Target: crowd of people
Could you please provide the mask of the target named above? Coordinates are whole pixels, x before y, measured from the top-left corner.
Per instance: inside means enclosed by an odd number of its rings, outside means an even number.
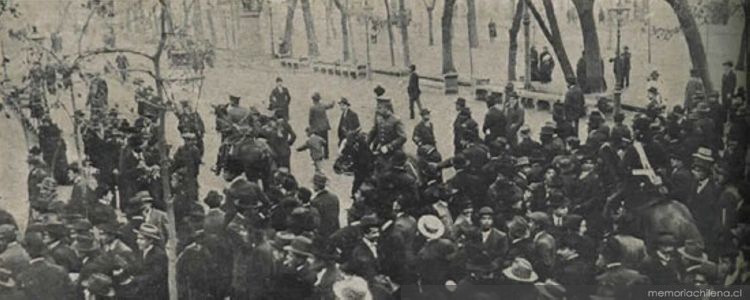
[[[456,99],[452,154],[439,154],[437,143],[449,134],[434,132],[430,110],[420,103],[419,77],[413,66],[407,93],[412,108],[417,103],[421,120],[410,134],[393,111],[392,98],[381,85],[374,89],[375,122],[368,131],[345,97],[338,101],[341,113],[336,142],[329,142],[330,125],[327,113],[337,103],[324,103],[318,93],[312,94],[306,138],[295,150],[309,151],[315,172],[311,185],[297,180],[288,163],[297,137],[288,121],[291,96],[280,77],[269,98],[270,116],[243,105],[239,96],[230,96],[229,104],[216,107],[216,124],[223,141],[214,171],[227,182],[224,191],[210,191],[200,200],[198,175],[204,159],[205,124],[187,100],[169,108],[177,112],[183,142],[165,161],[159,137],[159,110],[168,108],[142,81],[136,94],[139,116],[131,123],[114,109],[75,113],[83,134],[86,161],[71,163],[66,170],[72,189],[71,199],[60,199],[47,159],[39,149],[29,153],[28,201],[32,210],[24,234],[10,214],[0,210],[0,299],[168,299],[168,241],[176,241],[176,276],[179,299],[547,299],[643,299],[634,287],[647,285],[726,286],[747,284],[750,277],[750,206],[744,202],[748,192],[746,159],[750,118],[744,92],[724,87],[720,95],[689,83],[684,106],[650,106],[646,113],[612,115],[603,105],[586,109],[583,91],[571,77],[564,99],[552,105],[553,121],[527,125],[519,97],[510,86],[503,97],[487,100],[488,111],[479,124],[464,98]],[[337,176],[354,175],[351,195],[337,195],[328,188],[330,178],[321,162],[332,158],[328,148],[339,149],[334,165]],[[353,202],[342,224],[341,197],[351,197]],[[404,144],[414,142],[417,154],[406,154]],[[165,189],[171,190],[171,199],[163,199]]]

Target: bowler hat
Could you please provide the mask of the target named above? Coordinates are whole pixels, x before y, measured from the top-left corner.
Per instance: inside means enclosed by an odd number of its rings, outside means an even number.
[[[233,95],[229,95],[229,100],[232,102],[238,102],[240,101],[240,97],[238,96]]]
[[[98,250],[100,246],[96,242],[95,237],[91,234],[84,234],[82,235],[78,235],[75,237],[75,241],[71,244],[71,248],[81,253],[89,253]]]
[[[417,224],[418,230],[422,235],[429,239],[437,239],[443,236],[445,232],[445,226],[442,222],[437,216],[431,215],[424,215],[420,217]]]
[[[538,278],[537,274],[533,271],[531,263],[527,260],[518,256],[513,262],[511,266],[503,270],[503,274],[509,279],[514,281],[530,283],[535,282]]]
[[[467,271],[472,272],[481,272],[488,273],[496,271],[501,266],[497,262],[492,260],[489,256],[483,253],[479,253],[479,254],[471,256],[467,263],[465,267]]]
[[[380,220],[374,215],[366,215],[360,219],[360,223],[359,224],[360,228],[365,229],[367,229],[371,227],[379,227],[381,224]]]
[[[531,165],[530,164],[530,161],[528,157],[524,156],[522,156],[517,159],[514,165],[514,168],[520,168]]]
[[[134,230],[134,232],[141,236],[143,236],[149,238],[153,240],[161,240],[161,236],[160,229],[154,225],[152,224],[146,223],[142,223],[138,230]]]
[[[420,112],[420,114],[421,116],[430,115],[431,111],[430,113],[430,110],[425,108],[426,109],[422,109]]]
[[[568,206],[570,204],[570,200],[561,193],[551,193],[548,198],[547,202],[549,207],[554,209],[557,208],[564,206]]]
[[[117,236],[118,235],[120,234],[120,229],[117,223],[116,224],[114,220],[113,221],[100,224],[96,226],[101,232]]]
[[[691,240],[686,240],[684,246],[679,248],[677,250],[684,258],[692,261],[701,262],[707,261],[708,257],[704,250],[703,245],[699,241],[690,239]]]
[[[283,249],[290,252],[300,255],[309,257],[313,257],[313,254],[311,253],[312,247],[312,242],[309,238],[302,236],[297,236],[291,243],[290,245],[284,247]]]
[[[541,224],[547,227],[550,223],[550,216],[546,213],[540,211],[536,211],[528,214],[528,218],[532,221],[537,224]]]
[[[459,97],[455,102],[455,104],[460,106],[463,107],[466,105],[466,99],[465,99],[461,97]]]
[[[84,287],[92,294],[99,296],[106,297],[112,297],[115,295],[115,291],[112,286],[112,281],[110,277],[104,274],[96,273],[91,275],[85,280],[80,284]]]
[[[220,195],[216,190],[210,190],[206,196],[203,201],[209,208],[213,208],[217,207],[221,205],[222,197],[221,193]]]
[[[311,100],[317,101],[321,100],[321,97],[319,93],[318,92],[314,92],[311,97],[313,99]]]
[[[656,245],[661,246],[673,246],[677,245],[677,240],[674,235],[668,232],[664,232],[660,233],[656,240]]]
[[[494,212],[492,208],[488,206],[487,206],[480,208],[480,210],[478,212],[478,216],[481,216],[479,217],[486,215],[494,216]]]
[[[547,126],[549,125],[545,125],[541,127],[540,135],[551,135],[555,134],[555,127]]]
[[[343,105],[350,106],[350,104],[347,98],[343,97],[339,100],[339,102],[338,103]]]
[[[383,95],[386,91],[382,86],[378,84],[373,90],[376,96],[379,97]]]
[[[317,257],[326,260],[337,260],[341,257],[342,251],[332,243],[328,242],[325,238],[319,237],[314,239],[312,243],[312,248],[311,253]]]

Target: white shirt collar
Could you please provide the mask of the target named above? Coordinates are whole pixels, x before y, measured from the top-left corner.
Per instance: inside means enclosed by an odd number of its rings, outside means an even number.
[[[622,263],[620,262],[613,262],[615,263],[610,263],[606,265],[606,269],[609,269],[618,267],[622,266]]]
[[[245,179],[246,181],[246,178],[244,174],[242,174],[231,180],[229,184],[230,186],[232,185],[240,180]]]
[[[377,251],[377,246],[376,242],[372,242],[366,238],[362,238],[362,239],[365,244],[369,249],[372,253],[375,258],[379,257],[378,256]]]

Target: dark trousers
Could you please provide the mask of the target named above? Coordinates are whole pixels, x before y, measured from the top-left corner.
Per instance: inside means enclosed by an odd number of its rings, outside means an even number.
[[[628,70],[626,71],[625,71],[622,79],[623,81],[623,87],[629,87],[630,79],[630,71]]]
[[[421,101],[420,103],[419,97],[415,97],[415,98],[410,97],[409,102],[410,114],[410,118],[413,119],[415,118],[415,114],[414,107],[416,103],[420,113],[422,109]]]
[[[329,143],[328,130],[323,130],[325,131],[317,131],[316,134],[323,138],[325,142],[325,145],[323,149],[324,153],[324,159],[328,159],[329,157]]]

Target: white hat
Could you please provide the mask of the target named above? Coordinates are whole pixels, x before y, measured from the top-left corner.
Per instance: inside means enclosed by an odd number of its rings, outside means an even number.
[[[372,295],[368,287],[368,283],[362,278],[357,276],[352,276],[339,281],[338,281],[333,284],[333,291],[336,299],[351,300],[373,300]]]
[[[423,236],[429,239],[437,239],[442,237],[445,232],[445,226],[441,220],[437,217],[433,215],[425,215],[419,218],[417,226],[419,231]]]

